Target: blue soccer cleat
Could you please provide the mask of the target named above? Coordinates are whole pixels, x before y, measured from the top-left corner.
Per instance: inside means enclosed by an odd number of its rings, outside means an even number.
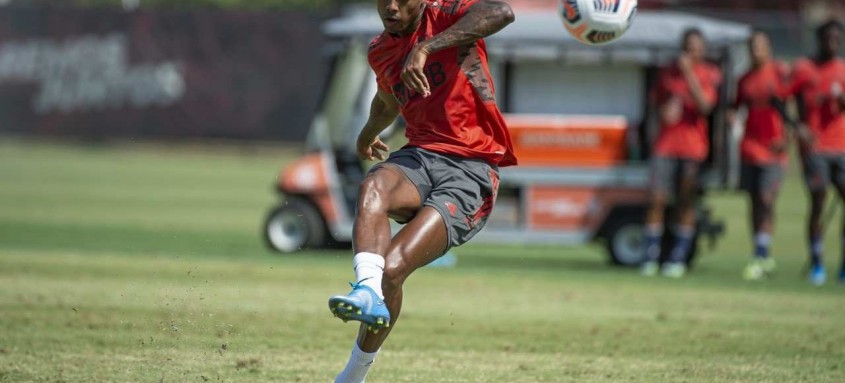
[[[328,303],[331,312],[345,322],[351,320],[359,321],[368,325],[368,329],[374,333],[378,333],[379,330],[390,326],[390,314],[383,300],[370,288],[361,284],[360,283],[349,283],[353,288],[351,292],[346,295],[337,295],[330,298]]]
[[[820,264],[817,264],[812,266],[808,277],[811,283],[816,286],[821,286],[825,284],[827,276],[826,271],[824,266]]]
[[[839,279],[840,283],[845,284],[845,267],[843,267],[840,272]]]

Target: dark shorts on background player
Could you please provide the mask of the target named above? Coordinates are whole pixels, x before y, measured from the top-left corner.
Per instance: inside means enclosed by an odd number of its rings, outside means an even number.
[[[674,196],[677,191],[682,178],[690,177],[697,178],[701,162],[695,160],[660,156],[655,156],[651,159],[650,170],[650,177],[649,186],[653,192],[661,192],[668,196]]]
[[[447,249],[464,244],[483,228],[493,208],[499,184],[499,175],[498,168],[490,165],[486,161],[445,155],[414,147],[406,147],[391,154],[387,160],[373,167],[373,171],[388,164],[398,167],[410,181],[416,186],[421,198],[423,206],[430,206],[436,209],[444,219],[447,226],[448,236]]]
[[[826,155],[812,153],[807,155],[803,158],[803,162],[805,181],[809,190],[814,191],[818,191],[825,190],[831,182],[839,188],[845,188],[845,154]]]
[[[762,164],[758,165],[754,164],[744,163],[741,170],[741,180],[740,185],[742,189],[750,193],[758,194],[764,192],[778,193],[782,184],[784,176],[784,167],[780,164]]]

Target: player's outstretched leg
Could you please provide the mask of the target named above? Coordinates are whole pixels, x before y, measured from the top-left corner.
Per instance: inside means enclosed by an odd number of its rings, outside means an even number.
[[[353,260],[356,282],[352,284],[352,291],[347,294],[334,296],[329,299],[329,308],[334,315],[345,321],[352,320],[359,321],[376,330],[390,325],[390,314],[385,304],[382,289],[382,280],[385,263],[385,255],[391,245],[390,217],[406,220],[414,216],[422,203],[417,189],[399,169],[390,164],[382,164],[368,175],[361,184],[353,236],[356,255]]]
[[[335,383],[358,383],[363,381],[379,350],[399,316],[403,299],[402,287],[407,277],[417,269],[424,266],[443,254],[446,249],[448,236],[443,218],[433,207],[423,207],[414,219],[395,236],[386,252],[383,282],[384,299],[390,313],[390,324],[382,328],[374,328],[366,322],[361,324],[358,337],[351,356],[345,368],[336,378]]]
[[[446,251],[448,236],[445,223],[437,210],[431,207],[424,207],[411,222],[407,225],[395,236],[387,253],[382,285],[387,306],[391,314],[391,325],[397,320],[401,309],[403,294],[403,285],[405,281],[413,272],[438,258]],[[359,336],[360,346],[365,350],[377,350],[383,342],[392,326],[388,326],[384,331],[364,331],[366,326],[362,326]]]

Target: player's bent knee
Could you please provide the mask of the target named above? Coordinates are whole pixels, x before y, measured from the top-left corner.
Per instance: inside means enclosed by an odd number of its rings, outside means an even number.
[[[359,212],[380,213],[386,213],[389,205],[388,201],[389,195],[389,190],[377,176],[369,175],[361,183],[359,190],[358,206]]]

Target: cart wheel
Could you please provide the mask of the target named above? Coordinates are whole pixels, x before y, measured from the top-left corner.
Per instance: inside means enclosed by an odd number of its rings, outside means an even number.
[[[316,248],[326,244],[326,234],[325,225],[319,212],[312,204],[300,198],[288,197],[283,204],[273,209],[267,216],[264,227],[264,235],[266,243],[270,249],[283,253],[290,253],[306,248]]]
[[[640,265],[643,262],[645,253],[644,248],[644,227],[641,217],[620,218],[615,222],[612,223],[606,232],[606,247],[612,263],[618,265],[632,267]]]

